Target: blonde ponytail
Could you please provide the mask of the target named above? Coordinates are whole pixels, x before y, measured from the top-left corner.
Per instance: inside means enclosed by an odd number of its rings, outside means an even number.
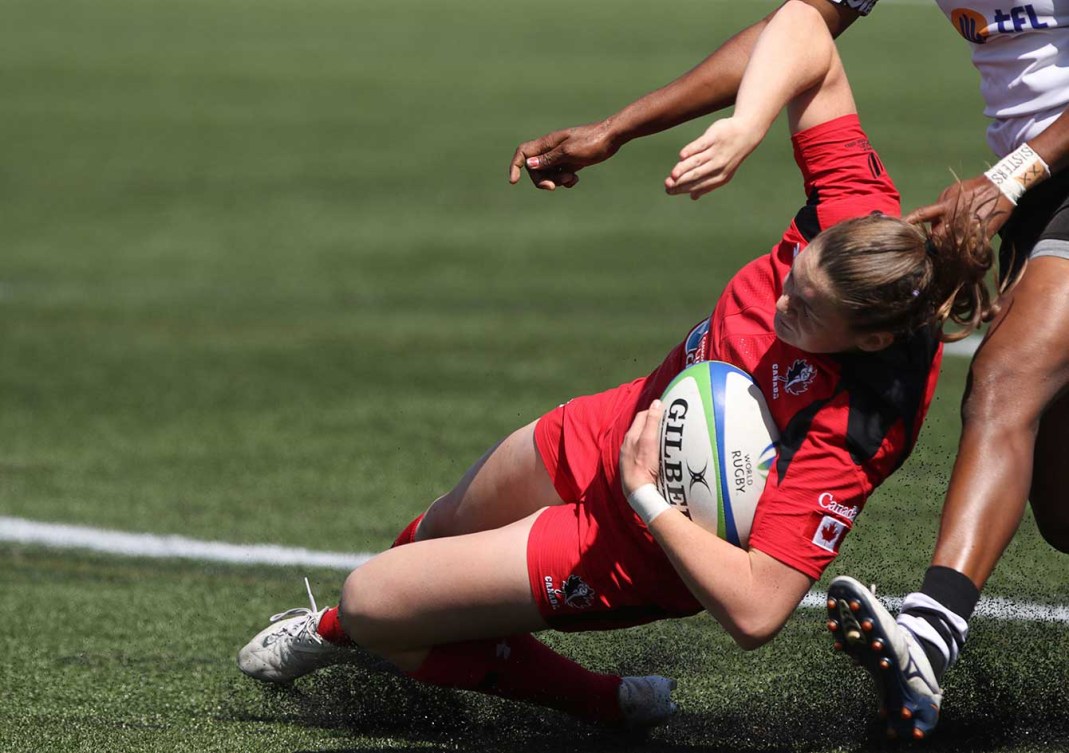
[[[993,264],[994,252],[986,236],[986,229],[975,221],[975,215],[955,213],[943,234],[934,237],[926,228],[909,224],[900,219],[878,214],[847,220],[821,233],[810,246],[819,246],[819,266],[825,273],[853,329],[862,332],[888,331],[900,337],[928,326],[936,331],[941,339],[948,342],[963,339],[998,312],[997,303],[987,286],[986,277]],[[944,330],[948,321],[960,326],[953,331]]]

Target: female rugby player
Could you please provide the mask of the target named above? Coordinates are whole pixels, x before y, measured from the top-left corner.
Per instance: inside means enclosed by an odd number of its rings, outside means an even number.
[[[385,658],[417,680],[544,704],[597,722],[645,725],[663,722],[674,710],[668,679],[592,673],[549,649],[530,634],[542,630],[605,630],[708,610],[743,648],[756,648],[772,638],[833,558],[872,490],[905,460],[916,439],[937,379],[944,323],[955,321],[968,331],[992,311],[983,282],[992,250],[975,234],[959,245],[942,239],[937,250],[921,230],[898,219],[899,195],[864,133],[835,47],[819,16],[807,5],[789,4],[769,22],[756,46],[739,93],[735,115],[719,125],[720,150],[737,164],[755,148],[785,104],[808,200],[770,253],[748,264],[728,283],[711,316],[700,322],[651,374],[609,391],[572,400],[508,436],[473,466],[455,487],[409,525],[390,549],[349,574],[338,607],[290,610],[277,616],[239,652],[238,667],[255,678],[280,683],[352,657],[355,645]],[[782,440],[754,521],[747,551],[733,546],[649,497],[650,464],[645,422],[661,410],[654,402],[674,376],[694,361],[727,360],[751,374],[766,397]]]
[[[933,558],[919,591],[907,596],[897,623],[856,580],[836,579],[828,589],[839,596],[829,608],[831,621],[842,625],[842,603],[859,603],[858,618],[871,621],[886,650],[873,651],[870,634],[843,645],[873,673],[891,732],[922,738],[935,727],[942,698],[941,679],[961,651],[979,594],[1020,523],[1029,500],[1040,532],[1055,549],[1069,553],[1069,510],[1064,491],[1069,485],[1069,392],[1069,270],[1069,174],[1063,169],[1069,160],[1069,10],[1056,0],[1004,4],[993,0],[935,0],[969,45],[989,117],[988,144],[1001,160],[985,173],[949,186],[934,204],[916,210],[906,220],[932,222],[935,235],[946,233],[952,212],[976,215],[975,232],[1002,236],[1000,272],[1005,282],[1019,281],[1004,298],[1001,317],[989,330],[971,365],[959,452],[950,481]],[[512,159],[510,180],[517,183],[525,166],[538,188],[573,187],[580,169],[606,160],[631,139],[657,132],[732,104],[749,53],[767,18],[737,33],[691,71],[601,122],[554,132],[519,146]],[[686,148],[666,181],[667,192],[698,198],[731,176],[699,140]],[[790,0],[810,3],[835,37],[872,9],[877,0]],[[834,629],[840,644],[846,636]]]

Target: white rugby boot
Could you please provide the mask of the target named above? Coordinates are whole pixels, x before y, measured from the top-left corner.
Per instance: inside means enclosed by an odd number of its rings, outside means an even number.
[[[244,673],[258,680],[275,683],[286,683],[323,667],[347,662],[355,656],[355,650],[327,642],[317,631],[319,621],[326,609],[318,609],[307,580],[304,580],[312,608],[296,608],[274,615],[270,618],[271,625],[260,632],[239,651],[237,658],[238,667]]]
[[[828,589],[828,628],[834,636],[836,650],[842,650],[867,669],[875,681],[880,699],[880,714],[886,721],[889,736],[920,740],[930,734],[937,725],[943,692],[924,650],[911,632],[898,624],[870,590],[853,578],[841,576],[833,579]]]
[[[674,679],[654,675],[652,676],[624,676],[618,690],[619,704],[625,726],[634,728],[651,727],[666,723],[678,710],[678,705],[672,700],[671,694],[678,684]]]

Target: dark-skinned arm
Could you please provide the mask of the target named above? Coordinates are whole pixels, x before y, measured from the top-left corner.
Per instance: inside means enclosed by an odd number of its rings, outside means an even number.
[[[956,182],[944,190],[935,203],[916,209],[906,217],[907,222],[930,222],[934,233],[939,234],[947,231],[947,221],[961,211],[970,211],[977,221],[984,223],[987,237],[992,238],[1005,223],[1014,209],[1014,205],[989,178],[982,174],[966,180]],[[1047,164],[1052,174],[1069,165],[1069,109],[1038,135],[1027,142],[1032,148]]]
[[[510,163],[509,176],[510,184],[518,182],[525,168],[538,189],[553,190],[559,186],[570,188],[577,183],[579,170],[606,160],[631,140],[665,130],[732,105],[753,47],[773,12],[731,37],[695,67],[670,83],[642,97],[602,121],[556,131],[518,145]],[[804,0],[819,11],[834,38],[853,23],[859,14],[852,9],[823,0]]]

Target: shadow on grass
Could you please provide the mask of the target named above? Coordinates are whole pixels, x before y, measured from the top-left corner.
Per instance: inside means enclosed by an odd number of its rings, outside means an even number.
[[[899,743],[887,740],[881,723],[874,718],[874,692],[867,677],[844,662],[811,657],[776,672],[773,661],[756,688],[753,679],[724,673],[711,678],[680,670],[682,713],[666,727],[645,732],[621,731],[588,725],[556,712],[476,694],[429,687],[388,672],[370,672],[356,667],[335,667],[286,687],[264,687],[257,708],[230,708],[230,719],[289,724],[334,731],[344,751],[413,749],[443,751],[548,753],[630,751],[726,753],[771,753],[921,750],[936,753],[1069,750],[1069,659],[1064,629],[1046,632],[1041,624],[1008,631],[1004,625],[977,628],[967,656],[949,677],[944,717],[936,734],[925,743]],[[678,656],[645,665],[681,670]]]

